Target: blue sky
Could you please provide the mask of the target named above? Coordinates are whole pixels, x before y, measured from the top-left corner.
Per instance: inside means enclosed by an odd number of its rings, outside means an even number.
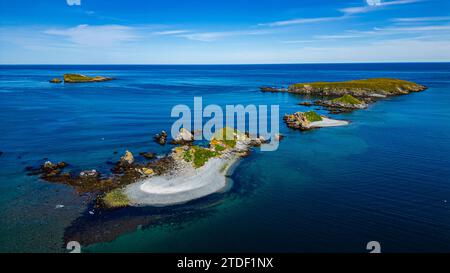
[[[312,63],[450,61],[450,0],[294,0],[290,1],[276,0],[193,0],[189,1],[173,0],[169,1],[77,0],[0,0],[0,63],[5,64],[216,64],[239,63]]]

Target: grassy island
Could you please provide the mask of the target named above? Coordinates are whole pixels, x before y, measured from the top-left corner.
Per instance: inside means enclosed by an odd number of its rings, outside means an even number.
[[[385,96],[405,94],[412,92],[417,92],[425,90],[426,87],[415,83],[399,79],[385,78],[373,78],[369,79],[356,80],[340,82],[322,82],[302,83],[298,83],[290,85],[287,92],[306,94],[325,96],[329,95],[342,96],[348,94],[358,97],[371,96]]]
[[[101,76],[97,76],[93,77],[77,74],[64,74],[63,78],[65,83],[75,83],[94,82],[100,82],[112,80],[113,78]]]

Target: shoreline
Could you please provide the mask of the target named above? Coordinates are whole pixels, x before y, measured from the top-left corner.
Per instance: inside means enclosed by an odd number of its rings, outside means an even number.
[[[232,181],[229,177],[240,162],[239,156],[230,154],[217,158],[212,158],[201,167],[197,169],[191,166],[185,166],[175,174],[150,177],[129,185],[124,189],[124,193],[128,198],[131,206],[153,206],[160,207],[181,204],[213,194],[213,193],[224,192],[230,189]]]
[[[221,140],[214,138],[212,139],[208,149],[199,147],[185,146],[174,148],[168,157],[172,158],[174,163],[171,169],[167,173],[142,179],[125,187],[122,192],[127,199],[130,206],[168,206],[181,204],[210,195],[214,193],[225,192],[229,190],[233,183],[230,177],[239,164],[241,158],[249,153],[251,148],[262,145],[265,141],[261,138],[253,138],[239,132],[229,129],[222,129],[219,135],[233,132],[234,138],[234,144],[226,144]],[[197,158],[196,152],[205,152],[212,153],[201,166],[196,165],[191,159],[192,151]],[[221,153],[216,150],[218,146],[222,147]]]

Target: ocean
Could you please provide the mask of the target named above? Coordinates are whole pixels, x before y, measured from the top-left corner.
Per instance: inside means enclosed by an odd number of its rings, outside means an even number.
[[[450,63],[381,63],[374,64],[214,65],[69,65],[0,66],[0,186],[0,252],[66,252],[65,241],[79,240],[84,252],[368,252],[365,245],[370,241],[379,241],[382,252],[450,252]],[[276,152],[263,152],[256,149],[238,165],[232,177],[233,185],[228,192],[215,194],[186,204],[163,208],[129,208],[93,214],[89,196],[79,195],[69,186],[42,181],[37,176],[28,176],[24,170],[26,166],[35,166],[46,160],[69,162],[71,170],[95,169],[106,173],[127,149],[136,154],[147,150],[161,154],[171,151],[172,145],[161,146],[153,141],[153,135],[163,130],[169,131],[176,118],[169,117],[172,107],[179,104],[192,105],[195,96],[203,97],[203,104],[280,105],[280,131],[285,136]],[[286,86],[295,82],[340,81],[370,77],[390,77],[413,81],[428,86],[427,91],[379,100],[365,110],[329,116],[350,121],[350,126],[321,129],[303,132],[288,129],[281,120],[283,114],[310,109],[296,104],[303,98],[295,94],[259,92],[259,86]],[[66,73],[111,76],[117,80],[107,82],[78,84],[49,84],[48,80]]]

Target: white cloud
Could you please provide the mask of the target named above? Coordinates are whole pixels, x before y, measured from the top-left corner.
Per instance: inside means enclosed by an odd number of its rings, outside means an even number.
[[[258,25],[260,26],[267,26],[271,27],[284,26],[294,25],[303,24],[314,23],[323,22],[327,22],[342,19],[342,15],[338,17],[328,17],[308,18],[300,18],[288,20],[271,22],[272,23],[262,23]]]
[[[81,4],[81,0],[66,0],[66,3],[70,6],[77,5],[75,6],[80,6]]]
[[[420,17],[402,18],[395,18],[390,21],[397,22],[429,22],[444,21],[448,21],[450,20],[450,16],[440,16],[435,17]]]
[[[406,31],[415,32],[424,32],[433,31],[450,30],[450,25],[431,25],[427,26],[419,26],[399,27],[395,27],[379,28],[375,28],[375,30],[380,31],[393,31],[401,33]]]
[[[261,26],[276,27],[294,25],[327,22],[334,21],[348,18],[352,15],[363,13],[365,13],[376,10],[381,7],[385,7],[389,6],[415,3],[424,1],[426,0],[403,0],[385,1],[387,2],[372,0],[367,0],[367,5],[363,6],[359,6],[343,8],[338,10],[344,15],[332,17],[303,18],[299,18],[287,20],[278,21],[266,23],[261,23],[257,25]]]
[[[118,43],[132,41],[138,39],[138,36],[134,29],[130,27],[118,25],[104,25],[94,26],[83,24],[75,27],[69,28],[62,28],[45,30],[44,33],[48,35],[60,36],[66,38],[70,41],[78,45],[97,46],[101,47],[116,44]]]
[[[267,34],[269,32],[266,30],[249,30],[245,31],[232,31],[210,32],[206,32],[190,33],[178,35],[179,37],[183,37],[192,40],[206,42],[210,42],[218,40],[223,38],[237,36],[259,35]]]
[[[153,35],[168,36],[173,35],[177,35],[192,32],[188,30],[167,30],[165,31],[157,31],[152,33]]]

